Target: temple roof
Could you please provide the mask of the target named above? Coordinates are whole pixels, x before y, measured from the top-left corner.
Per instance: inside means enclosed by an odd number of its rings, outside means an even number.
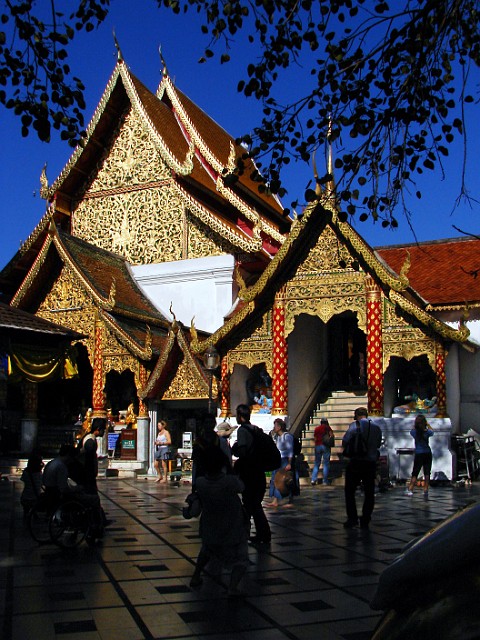
[[[258,190],[259,182],[253,178],[258,174],[252,160],[244,158],[246,150],[231,136],[175,86],[168,76],[164,75],[156,95],[129,71],[124,61],[119,60],[108,83],[103,96],[88,127],[86,140],[75,150],[62,172],[51,186],[44,184],[41,191],[42,195],[49,200],[56,199],[57,207],[68,215],[95,175],[93,170],[101,161],[102,156],[109,147],[119,124],[129,106],[135,109],[159,154],[171,170],[173,181],[179,185],[179,194],[193,215],[201,216],[200,211],[192,203],[206,204],[210,211],[204,214],[208,217],[211,213],[218,221],[216,225],[211,217],[213,230],[222,235],[235,245],[237,238],[239,251],[263,251],[272,256],[282,243],[291,221],[276,197]],[[239,174],[236,169],[239,158],[244,164],[244,171]],[[230,233],[229,225],[235,229],[235,233]]]
[[[356,259],[363,270],[370,275],[386,296],[397,308],[399,313],[408,321],[423,328],[426,332],[440,335],[445,340],[467,343],[469,332],[463,324],[458,330],[449,326],[434,316],[422,294],[416,290],[410,281],[408,269],[410,265],[408,252],[403,246],[396,256],[395,269],[382,254],[383,250],[376,253],[361,236],[346,222],[341,222],[338,217],[335,206],[326,201],[326,206],[321,202],[313,203],[306,208],[302,217],[294,222],[288,237],[282,246],[253,286],[241,288],[231,313],[222,327],[209,337],[201,341],[195,335],[191,347],[195,353],[202,353],[209,345],[216,345],[222,353],[234,348],[259,325],[263,314],[271,307],[276,293],[294,275],[297,268],[307,256],[309,251],[317,242],[326,226],[330,227],[341,243],[347,247],[352,257]]]
[[[66,328],[25,311],[0,302],[0,331],[3,333],[7,332],[12,334],[21,331],[24,335],[33,334],[47,335],[58,338],[64,338],[68,340],[82,339],[84,335],[70,329]]]
[[[474,238],[457,238],[451,239],[382,247],[376,248],[377,253],[384,259],[393,270],[399,271],[405,259],[406,251],[410,254],[410,267],[408,273],[408,278],[412,287],[433,307],[452,307],[457,305],[464,308],[466,304],[480,303],[480,280],[478,276],[480,271],[480,239]]]
[[[149,360],[153,353],[159,353],[170,326],[168,320],[157,310],[136,284],[126,260],[117,255],[94,246],[58,229],[52,219],[48,231],[44,231],[43,246],[24,281],[12,299],[12,305],[28,304],[28,301],[35,297],[39,282],[43,282],[50,272],[55,269],[55,260],[67,265],[75,275],[78,283],[93,300],[106,323],[124,345],[139,358]],[[52,256],[52,248],[58,257]]]

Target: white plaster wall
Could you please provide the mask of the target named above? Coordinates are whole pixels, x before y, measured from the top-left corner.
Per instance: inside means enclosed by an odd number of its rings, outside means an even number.
[[[460,388],[461,392],[460,399],[460,420],[461,432],[465,433],[470,429],[480,433],[480,352],[472,353],[460,347],[459,352]]]
[[[414,425],[415,416],[398,418],[375,418],[374,420],[381,428],[388,451],[390,477],[394,479],[398,478],[402,480],[408,479],[411,475],[413,464],[413,450],[411,455],[397,455],[397,449],[414,449],[414,438],[409,434]],[[450,446],[452,428],[450,418],[440,419],[427,417],[428,422],[434,432],[434,436],[430,437],[429,443],[432,450],[433,458],[431,478],[438,471],[442,471],[451,480],[453,476],[453,465],[454,461]]]
[[[327,327],[319,318],[305,314],[296,317],[294,329],[288,337],[288,412],[290,421],[294,421],[327,366],[328,361],[327,338]]]
[[[447,413],[451,420],[453,433],[461,433],[461,421],[460,416],[461,400],[460,379],[459,344],[452,344],[449,349],[447,354],[445,366],[446,380],[446,399]]]
[[[143,292],[160,311],[169,319],[173,319],[169,311],[171,305],[177,319],[188,326],[194,316],[196,328],[204,331],[213,332],[223,324],[225,316],[231,308],[233,301],[233,292],[235,284],[233,279],[234,259],[232,255],[210,257],[145,265],[130,266],[133,277]]]

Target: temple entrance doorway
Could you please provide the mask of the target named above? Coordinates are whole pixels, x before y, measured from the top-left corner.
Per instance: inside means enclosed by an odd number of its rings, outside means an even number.
[[[137,391],[133,372],[128,369],[120,373],[114,370],[110,370],[107,374],[104,390],[106,399],[106,408],[112,410],[112,414],[115,420],[118,420],[120,411],[126,412],[130,404],[133,404],[135,414],[138,416],[138,402]]]
[[[53,426],[58,425],[73,426],[78,419],[79,415],[85,416],[87,409],[91,406],[92,398],[93,372],[88,356],[87,348],[78,342],[75,346],[76,355],[75,360],[79,375],[69,379],[60,379],[43,382],[38,385],[38,415],[41,425]]]
[[[396,412],[411,411],[415,404],[417,409],[422,407],[422,401],[426,401],[425,406],[433,405],[436,394],[436,376],[425,354],[408,360],[400,357],[392,356],[385,374],[385,397],[392,400],[385,402],[385,413]]]
[[[353,312],[347,311],[331,318],[327,323],[328,341],[328,358],[332,390],[361,389],[366,388],[366,335],[358,328],[358,319]]]

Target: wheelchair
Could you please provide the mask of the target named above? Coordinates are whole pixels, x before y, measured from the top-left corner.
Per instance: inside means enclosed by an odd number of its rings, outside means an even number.
[[[103,538],[104,526],[100,509],[95,505],[86,505],[75,499],[67,499],[58,506],[50,516],[48,525],[49,529],[49,537],[52,542],[63,548],[72,548],[79,545],[85,540],[89,546],[93,546],[97,540]]]

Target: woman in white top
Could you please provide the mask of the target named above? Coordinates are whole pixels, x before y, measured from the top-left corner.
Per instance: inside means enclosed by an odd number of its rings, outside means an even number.
[[[155,442],[154,465],[158,476],[155,482],[166,483],[168,470],[167,467],[167,461],[169,458],[169,447],[171,444],[171,438],[170,434],[166,428],[167,424],[165,420],[160,420],[157,425],[158,431]]]

